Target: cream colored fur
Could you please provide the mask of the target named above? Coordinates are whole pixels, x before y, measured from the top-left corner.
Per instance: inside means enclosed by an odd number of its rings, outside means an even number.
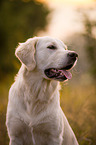
[[[10,145],[78,145],[78,143],[74,134],[62,110],[60,106],[59,89],[60,89],[59,82],[57,81],[48,79],[44,73],[45,69],[50,67],[61,67],[67,64],[67,59],[66,55],[68,52],[68,50],[66,50],[66,46],[59,40],[48,37],[34,37],[36,38],[32,38],[28,39],[25,43],[20,44],[16,50],[15,54],[19,59],[21,61],[22,65],[16,78],[14,83],[11,87],[9,93],[9,98],[7,110],[6,123],[10,140]],[[48,50],[47,45],[54,43],[58,49],[56,50]]]

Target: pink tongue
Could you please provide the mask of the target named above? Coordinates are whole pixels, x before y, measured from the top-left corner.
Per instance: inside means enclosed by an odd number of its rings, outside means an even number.
[[[63,75],[64,74],[67,79],[71,79],[72,78],[72,74],[68,71],[64,70],[62,70]]]

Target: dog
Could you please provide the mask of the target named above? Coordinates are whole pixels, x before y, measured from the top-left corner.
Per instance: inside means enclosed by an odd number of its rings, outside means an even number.
[[[63,82],[67,80],[72,78],[70,71],[75,65],[78,57],[78,55],[76,52],[68,50],[66,45],[60,40],[46,36],[44,37],[36,37],[28,39],[25,43],[20,43],[15,52],[16,57],[19,59],[22,65],[15,79],[15,81],[11,87],[9,93],[9,98],[7,110],[6,120],[6,124],[10,141],[9,145],[78,145],[78,142],[60,106],[60,102],[59,93],[60,87],[59,82]]]

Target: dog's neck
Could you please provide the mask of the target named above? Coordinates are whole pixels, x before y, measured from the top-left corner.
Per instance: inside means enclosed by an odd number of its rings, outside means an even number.
[[[29,72],[27,70],[25,67],[25,66],[22,65],[22,66],[18,74],[18,75],[17,79],[22,81],[22,79],[23,79],[25,86],[21,86],[25,88],[24,91],[26,92],[23,94],[27,95],[27,100],[28,98],[30,103],[31,101],[32,105],[32,109],[36,106],[39,108],[37,109],[36,107],[36,110],[42,110],[38,107],[40,106],[41,107],[40,103],[41,104],[45,104],[41,106],[43,107],[47,105],[46,104],[50,103],[53,99],[54,101],[54,96],[59,93],[59,89],[61,87],[58,87],[59,83],[59,82],[52,80],[54,81],[48,80],[46,79],[41,76],[40,75],[39,73],[35,71]],[[59,98],[57,99],[58,101],[59,103]],[[22,70],[22,74],[21,72]],[[57,87],[58,89],[56,89]]]

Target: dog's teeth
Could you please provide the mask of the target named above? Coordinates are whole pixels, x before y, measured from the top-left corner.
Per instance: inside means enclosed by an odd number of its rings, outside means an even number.
[[[52,72],[56,73],[56,69],[51,69],[51,73]]]
[[[51,69],[51,72],[55,72],[55,70],[53,69]]]
[[[54,71],[54,69],[51,69],[51,71]]]

